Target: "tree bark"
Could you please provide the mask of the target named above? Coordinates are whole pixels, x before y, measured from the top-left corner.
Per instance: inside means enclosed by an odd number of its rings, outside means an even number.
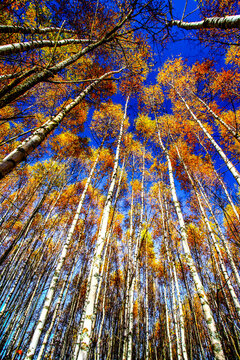
[[[32,87],[41,82],[47,80],[58,73],[60,71],[64,69],[78,60],[83,56],[96,49],[102,45],[106,44],[112,41],[116,36],[118,30],[122,28],[125,23],[129,18],[133,11],[132,7],[127,14],[110,30],[99,40],[93,43],[88,45],[83,49],[78,52],[78,53],[71,56],[57,64],[51,67],[45,69],[34,75],[29,79],[15,87],[12,91],[7,94],[0,99],[0,109],[12,102],[32,88]]]
[[[56,27],[35,28],[31,27],[27,27],[15,25],[0,25],[0,33],[6,34],[13,33],[30,34],[30,35],[35,34],[57,33],[60,31],[65,33],[69,33],[73,34],[77,33],[75,30],[67,29]]]
[[[180,99],[181,99],[189,113],[190,113],[192,117],[197,123],[203,131],[206,136],[209,140],[216,150],[217,152],[225,163],[228,168],[239,185],[240,187],[240,174],[232,163],[225,154],[221,148],[216,142],[214,139],[204,126],[202,122],[197,118],[190,108],[186,101],[176,89],[171,85],[169,86],[172,86],[174,88]]]
[[[0,55],[2,56],[4,55],[15,54],[30,50],[42,48],[47,47],[51,48],[52,47],[59,47],[68,45],[73,44],[83,44],[84,42],[88,42],[88,40],[80,39],[65,39],[63,40],[56,41],[46,40],[35,40],[27,42],[15,43],[3,45],[0,46]]]
[[[95,251],[91,266],[88,288],[87,296],[85,300],[85,310],[83,314],[83,318],[81,336],[80,338],[81,342],[81,346],[78,340],[76,344],[74,352],[73,359],[83,360],[87,360],[92,334],[92,328],[95,321],[95,305],[98,300],[96,297],[98,289],[98,280],[100,272],[101,263],[101,256],[105,242],[110,211],[113,198],[113,193],[114,191],[119,163],[121,141],[122,139],[124,123],[127,115],[127,108],[129,97],[126,102],[125,107],[124,115],[121,122],[116,151],[114,162],[114,166],[113,170],[110,184],[106,200],[104,206],[103,212],[95,247]]]
[[[45,324],[50,307],[52,302],[56,287],[58,283],[61,272],[67,253],[70,243],[81,212],[83,203],[91,180],[93,176],[98,160],[100,154],[100,150],[98,155],[92,167],[91,171],[89,175],[83,191],[81,195],[79,203],[73,220],[66,239],[63,246],[62,251],[59,258],[58,263],[51,281],[44,303],[38,322],[33,334],[32,339],[27,352],[26,360],[31,360],[34,356],[41,334]]]
[[[232,15],[234,16],[217,17],[205,18],[205,19],[201,21],[191,22],[187,22],[179,20],[174,20],[167,22],[167,25],[171,27],[176,26],[180,28],[188,30],[205,29],[240,29],[240,15]]]
[[[26,159],[28,155],[40,145],[47,137],[61,122],[67,113],[68,113],[85,98],[86,95],[93,89],[103,80],[108,76],[112,74],[120,72],[122,69],[117,71],[113,71],[106,73],[94,81],[89,85],[69,104],[52,119],[50,119],[44,124],[40,127],[31,135],[26,139],[14,150],[8,155],[4,158],[0,164],[0,179],[4,178],[7,174],[11,172],[17,165]]]
[[[168,165],[170,185],[171,192],[174,205],[177,215],[180,227],[181,239],[182,245],[184,252],[184,259],[188,266],[192,277],[194,282],[195,287],[200,300],[203,312],[206,322],[214,355],[217,360],[224,360],[225,358],[222,348],[220,338],[218,333],[213,315],[210,307],[208,301],[205,291],[202,284],[195,265],[189,248],[186,230],[185,223],[179,202],[177,196],[173,174],[172,166],[170,158],[168,152],[163,143],[160,134],[159,126],[157,120],[158,136],[160,145],[166,156]]]

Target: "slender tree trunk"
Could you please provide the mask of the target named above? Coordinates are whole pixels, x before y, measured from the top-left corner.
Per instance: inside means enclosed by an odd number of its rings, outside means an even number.
[[[134,298],[134,294],[136,279],[136,273],[138,265],[138,256],[140,249],[143,224],[144,206],[144,191],[145,169],[145,148],[144,146],[143,153],[142,170],[141,193],[141,202],[140,219],[139,224],[138,235],[136,241],[136,245],[134,254],[133,259],[133,264],[131,272],[131,279],[129,293],[129,303],[130,301],[129,310],[129,318],[128,335],[127,356],[127,360],[132,360],[132,356],[133,334],[133,319],[134,321],[133,312]],[[140,347],[140,344],[138,344],[138,347]]]
[[[233,15],[231,16],[217,17],[205,18],[204,20],[193,22],[187,22],[180,20],[172,20],[167,23],[168,26],[173,27],[171,26],[176,26],[180,28],[188,30],[203,29],[239,29],[240,27],[240,15]]]
[[[67,29],[56,27],[52,27],[38,28],[22,26],[14,25],[7,25],[3,24],[5,25],[0,25],[0,33],[6,34],[13,33],[30,34],[30,35],[35,34],[40,34],[55,33],[60,31],[64,33],[67,33],[76,34],[76,32],[75,30]]]
[[[199,101],[206,107],[209,112],[224,128],[238,141],[240,141],[240,135],[238,133],[237,129],[236,129],[232,126],[225,123],[223,119],[214,112],[208,105],[208,104],[195,94],[192,95],[195,95],[198,100]]]
[[[240,288],[240,278],[239,273],[234,262],[231,252],[229,248],[228,243],[221,229],[213,211],[210,203],[202,186],[199,180],[197,179],[200,189],[200,191],[205,202],[208,207],[211,214],[216,225],[218,232],[218,237],[222,240],[224,248],[227,254],[230,265],[234,274],[239,290]]]
[[[168,307],[166,293],[166,285],[164,285],[164,303],[165,307],[166,325],[166,329],[168,344],[168,349],[169,359],[172,360],[173,360],[172,349],[172,344],[170,332],[169,325],[169,318]]]
[[[209,305],[208,300],[206,295],[202,284],[196,269],[196,267],[192,258],[188,243],[186,230],[183,216],[179,202],[177,197],[172,167],[171,161],[167,151],[162,141],[159,128],[158,128],[158,132],[159,142],[161,147],[164,152],[167,159],[169,175],[170,183],[170,187],[173,201],[177,215],[180,227],[181,237],[181,241],[184,252],[184,259],[188,266],[195,285],[196,290],[199,297],[206,322],[209,334],[213,352],[216,360],[221,360],[225,359],[221,343],[212,312]],[[158,126],[158,121],[156,125]]]
[[[131,270],[131,266],[130,266],[133,255],[133,210],[134,206],[133,202],[134,198],[134,194],[133,187],[131,191],[131,195],[130,218],[129,232],[128,253],[127,273],[126,286],[126,291],[124,308],[123,333],[123,343],[122,360],[127,360],[128,335],[129,324],[130,318],[129,320],[130,314],[130,282]],[[134,169],[135,160],[134,162],[134,156],[133,154],[132,165],[132,180],[133,182]]]
[[[183,266],[178,250],[177,251],[178,259],[180,263],[184,281],[185,287],[187,291],[189,305],[194,323],[194,325],[196,337],[197,340],[200,348],[200,351],[201,359],[206,360],[206,358],[202,343],[199,331],[199,325],[197,321],[196,314],[194,310],[194,308],[192,298],[189,287],[183,267]]]
[[[18,235],[12,242],[10,245],[4,252],[0,258],[0,265],[2,265],[7,258],[10,253],[15,246],[18,242],[20,240],[25,238],[29,230],[34,219],[38,212],[41,208],[46,198],[46,192],[45,192],[29,218],[28,219],[24,225],[22,229]],[[21,244],[20,242],[19,247]]]
[[[109,75],[120,72],[122,69],[118,71],[114,71],[106,73],[94,81],[89,85],[69,104],[54,117],[46,122],[45,124],[40,127],[31,135],[25,140],[14,150],[8,155],[4,158],[0,164],[0,180],[4,177],[9,173],[20,163],[26,159],[28,155],[40,145],[47,137],[61,122],[67,113],[71,110],[83,100],[87,94]]]
[[[146,352],[145,359],[148,360],[149,358],[150,349],[149,348],[149,291],[148,286],[149,288],[148,281],[149,280],[148,278],[149,276],[148,271],[148,252],[147,254],[148,249],[147,242],[147,238],[146,240],[146,262],[145,279],[146,277],[145,284],[145,308],[146,326]]]
[[[61,290],[56,303],[54,311],[49,328],[48,329],[45,334],[40,350],[38,354],[37,360],[41,360],[45,350],[45,348],[48,342],[48,340],[56,320],[58,313],[60,307],[63,299],[64,291],[66,292],[65,298],[67,295],[68,291],[74,272],[77,261],[77,251],[75,251],[75,255],[73,258],[73,264],[71,268],[69,276],[66,276],[65,280],[63,282]],[[75,250],[79,250],[82,231],[81,232],[78,241],[77,249]]]
[[[117,35],[118,30],[122,28],[133,12],[135,7],[133,6],[126,15],[122,17],[118,23],[111,29],[105,33],[101,39],[93,42],[77,53],[71,56],[57,64],[49,68],[47,68],[35,74],[29,79],[15,87],[14,89],[0,99],[0,108],[2,108],[18,98],[20,96],[24,94],[38,83],[48,80],[51,77],[75,62],[85,55],[89,53],[103,45],[112,41]]]
[[[101,263],[101,256],[105,242],[106,235],[110,211],[113,198],[113,194],[115,186],[116,180],[119,161],[121,141],[122,139],[124,123],[127,115],[127,108],[129,97],[126,102],[124,115],[121,122],[119,134],[117,144],[116,153],[114,161],[114,166],[111,180],[107,196],[104,207],[101,221],[99,229],[98,235],[95,246],[95,251],[91,266],[89,282],[88,283],[88,289],[87,296],[85,300],[85,310],[83,314],[83,327],[81,333],[81,347],[78,339],[76,344],[73,359],[83,360],[87,360],[92,333],[92,327],[94,323],[95,319],[96,313],[94,312],[95,306],[98,300],[96,297],[98,288],[98,280],[100,272]]]
[[[77,209],[66,239],[62,249],[62,251],[58,261],[58,263],[51,281],[44,303],[38,322],[33,334],[31,342],[28,349],[27,355],[25,360],[31,360],[35,353],[42,331],[44,327],[49,310],[52,302],[56,287],[58,283],[61,272],[68,250],[70,243],[81,212],[83,203],[91,180],[93,176],[98,160],[100,153],[100,151],[94,163],[82,193],[80,199]]]
[[[181,158],[180,154],[178,149],[177,148],[178,155],[180,159],[183,163],[185,170],[192,185],[195,191],[196,196],[199,204],[200,211],[201,213],[208,230],[211,239],[214,247],[215,248],[218,255],[218,259],[221,270],[222,275],[231,295],[235,308],[239,318],[240,318],[240,304],[237,296],[233,287],[231,283],[231,280],[229,276],[223,260],[219,246],[213,231],[210,224],[206,213],[201,200],[200,195],[197,190],[195,186],[194,182],[187,168],[187,167]],[[202,194],[206,200],[207,204],[210,208],[211,213],[214,218],[214,219],[216,223],[216,219],[213,213],[209,203],[206,197]],[[230,256],[232,255],[229,252]],[[217,258],[216,261],[217,263]]]
[[[105,283],[103,292],[102,307],[102,317],[98,333],[98,338],[96,348],[96,360],[100,360],[101,346],[102,335],[103,327],[105,319],[105,312],[106,294],[108,282],[109,268],[109,260],[111,256],[111,247],[109,253],[107,260],[107,267],[106,272]]]
[[[161,214],[162,225],[163,231],[163,244],[164,242],[166,249],[168,259],[169,257],[168,244],[167,225],[168,220],[169,222],[168,216],[166,217],[164,205],[163,200],[161,194],[160,187],[159,185],[158,192],[158,197]],[[165,305],[166,323],[166,329],[168,344],[169,360],[173,360],[172,347],[171,334],[170,336],[169,320],[168,307],[166,293],[166,288],[167,286],[166,281],[163,287],[164,289],[164,301]],[[173,305],[174,307],[174,301],[172,301]]]
[[[179,315],[179,319],[180,333],[181,341],[182,357],[184,360],[188,360],[186,344],[185,337],[184,318],[183,313],[182,304],[181,300],[179,286],[176,271],[176,266],[175,261],[172,262],[173,266],[173,275],[176,289],[177,295],[177,299]]]
[[[240,187],[240,174],[232,163],[225,154],[221,148],[216,142],[214,139],[204,126],[202,122],[198,119],[192,111],[189,106],[185,100],[178,91],[174,88],[180,98],[184,104],[186,108],[192,117],[197,123],[200,127],[210,142],[214,147],[219,155],[225,163],[229,170],[232,174],[235,179],[239,185]]]
[[[42,48],[47,47],[58,47],[65,46],[71,44],[81,44],[85,42],[88,42],[88,40],[76,39],[66,39],[57,41],[47,40],[35,40],[27,42],[15,43],[0,46],[0,54],[1,56],[6,55],[19,53],[30,50]]]

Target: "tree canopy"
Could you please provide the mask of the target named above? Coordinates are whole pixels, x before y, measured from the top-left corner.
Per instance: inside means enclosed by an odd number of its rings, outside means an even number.
[[[240,206],[239,201],[240,169],[239,165],[240,63],[239,37],[240,19],[238,0],[225,1],[190,0],[180,5],[176,0],[69,0],[44,0],[40,2],[24,0],[3,0],[0,5],[0,224],[0,359],[123,360],[239,359],[240,355],[240,251]],[[200,49],[198,55],[191,49]]]

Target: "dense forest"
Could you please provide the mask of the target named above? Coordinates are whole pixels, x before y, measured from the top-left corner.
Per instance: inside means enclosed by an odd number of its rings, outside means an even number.
[[[104,360],[228,360],[240,359],[240,192],[240,169],[239,164],[240,142],[240,52],[239,48],[240,10],[238,0],[203,0],[183,2],[172,0],[0,0],[0,224],[0,359],[11,360]],[[172,56],[170,47],[179,42],[186,48],[193,46],[201,50],[198,56]]]

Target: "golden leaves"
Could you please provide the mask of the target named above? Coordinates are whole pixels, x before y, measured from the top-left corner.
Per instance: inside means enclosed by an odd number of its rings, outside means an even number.
[[[51,141],[51,145],[54,151],[66,158],[73,157],[79,158],[85,155],[84,147],[85,149],[88,143],[88,142],[86,138],[82,138],[76,135],[69,131],[67,131],[55,136]]]
[[[230,46],[225,56],[225,60],[226,64],[230,64],[237,65],[239,68],[240,66],[240,50],[238,46]]]
[[[93,129],[98,135],[99,136],[103,137],[109,132],[111,133],[111,137],[116,137],[119,131],[121,122],[124,116],[124,113],[121,105],[117,105],[112,103],[104,103],[100,105],[100,110],[95,110],[92,118],[91,129]],[[126,130],[129,125],[128,120],[128,117],[125,121],[124,126]]]
[[[232,97],[235,98],[235,97],[239,98],[240,75],[238,71],[230,70],[223,70],[222,72],[218,73],[213,83],[211,88],[212,88],[214,94],[215,94],[219,93],[221,99],[228,99]]]
[[[136,197],[136,195],[140,195],[141,189],[142,189],[142,185],[140,181],[136,179],[135,180],[131,182],[132,189],[135,195]]]
[[[156,111],[160,108],[164,101],[164,97],[163,92],[161,86],[160,87],[158,83],[157,85],[146,87],[143,88],[143,93],[142,100],[147,110],[155,112]]]
[[[142,114],[140,114],[136,120],[135,123],[136,129],[145,139],[149,139],[156,131],[156,122],[146,115]]]

